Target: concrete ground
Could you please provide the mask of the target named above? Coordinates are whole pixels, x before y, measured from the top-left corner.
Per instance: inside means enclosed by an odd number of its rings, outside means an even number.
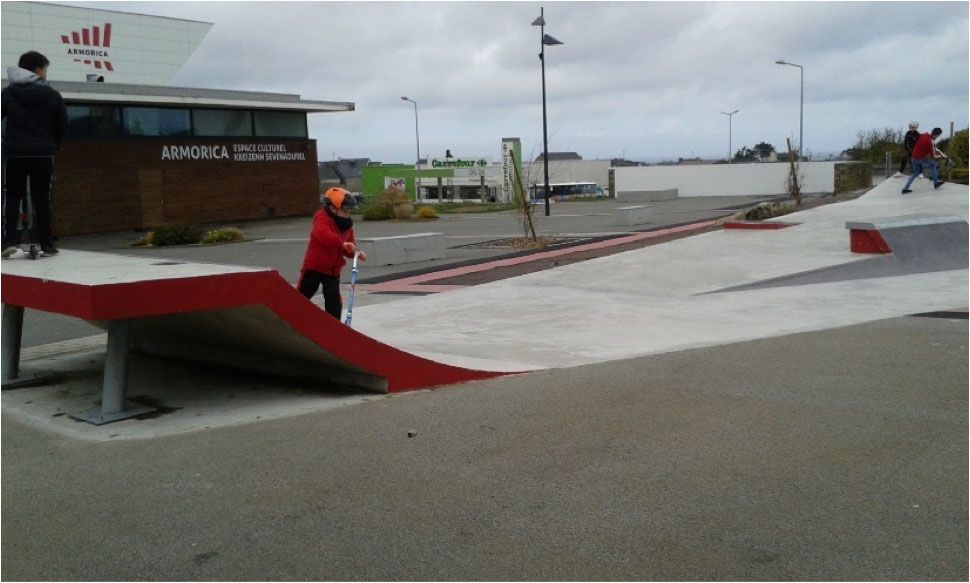
[[[371,401],[328,411],[148,439],[94,442],[36,429],[3,408],[2,579],[11,580],[966,580],[967,576],[967,320],[908,317],[843,328],[536,373]]]
[[[740,283],[762,283],[855,260],[848,253],[844,218],[921,208],[966,216],[966,187],[934,199],[932,190],[900,199],[892,183],[876,196],[799,213],[803,226],[769,234],[717,232],[530,275],[421,298],[361,294],[360,329],[410,350],[553,367],[522,375],[392,397],[335,393],[241,373],[139,357],[132,363],[132,393],[160,408],[155,417],[95,427],[69,420],[63,413],[98,398],[99,339],[48,316],[26,321],[47,329],[30,339],[25,369],[58,373],[47,386],[4,392],[2,416],[2,579],[444,580],[857,579],[930,580],[967,579],[967,269],[881,274],[867,288],[856,281],[797,281],[746,292],[727,290]],[[149,251],[160,256],[254,265],[300,264],[308,220],[268,224],[264,241],[220,247]],[[451,243],[517,235],[516,216],[454,218],[433,225],[450,239],[450,262],[501,255]],[[609,206],[556,205],[577,210],[541,222],[546,233],[611,234]],[[755,201],[686,200],[658,214],[657,226],[723,216],[729,206]],[[81,238],[61,243],[66,248],[132,252],[108,238]],[[518,336],[539,343],[571,339],[562,352],[517,348],[507,339]],[[499,306],[511,297],[520,318],[508,319]],[[477,328],[477,353],[464,352]],[[728,265],[723,258],[743,251],[748,254]],[[606,319],[593,327],[586,312]],[[810,251],[792,258],[795,243]],[[563,310],[579,300],[582,311]]]

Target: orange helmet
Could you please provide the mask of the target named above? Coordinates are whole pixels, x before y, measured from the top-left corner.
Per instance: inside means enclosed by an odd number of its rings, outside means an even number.
[[[326,191],[323,197],[323,202],[332,206],[337,209],[342,209],[346,210],[353,209],[357,207],[356,199],[346,189],[339,187],[332,187]]]

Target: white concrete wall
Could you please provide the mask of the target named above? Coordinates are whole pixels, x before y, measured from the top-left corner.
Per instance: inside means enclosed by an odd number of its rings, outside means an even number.
[[[550,183],[575,182],[594,182],[608,192],[610,160],[580,160],[560,161],[552,160],[549,165]],[[536,162],[524,162],[524,176],[527,188],[533,184],[542,184],[544,180],[544,165],[542,161]]]
[[[619,167],[614,169],[617,191],[654,191],[677,188],[681,197],[765,195],[787,195],[787,180],[789,163],[753,163],[744,164],[632,167]],[[802,192],[806,194],[813,193],[833,193],[835,186],[835,162],[800,162],[799,167],[802,176]]]

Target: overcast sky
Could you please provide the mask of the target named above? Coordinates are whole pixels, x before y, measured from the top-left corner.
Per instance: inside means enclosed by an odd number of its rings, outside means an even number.
[[[783,151],[787,136],[797,143],[799,128],[799,68],[774,64],[780,59],[805,66],[804,134],[808,153],[835,153],[852,146],[860,129],[904,128],[910,120],[918,120],[922,131],[955,122],[957,130],[968,127],[968,2],[278,2],[76,2],[81,6],[213,22],[209,35],[169,84],[179,86],[299,93],[304,99],[355,102],[355,112],[310,115],[310,137],[317,140],[320,159],[367,157],[378,161],[412,163],[415,156],[414,107],[399,98],[406,95],[418,103],[422,156],[441,157],[448,148],[457,156],[490,156],[498,160],[502,137],[520,137],[526,158],[542,151],[542,132],[539,28],[530,26],[544,5],[547,32],[565,43],[545,50],[550,151],[576,151],[586,159],[618,157],[645,160],[727,156],[729,119],[720,113],[741,109],[733,118],[733,150],[765,141]]]

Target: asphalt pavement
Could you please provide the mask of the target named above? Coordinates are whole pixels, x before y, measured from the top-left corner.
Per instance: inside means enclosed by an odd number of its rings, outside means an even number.
[[[41,430],[4,409],[2,428],[2,576],[3,580],[964,580],[968,577],[967,319],[908,317],[837,329],[535,373],[369,401],[333,410],[148,439],[90,441]],[[174,375],[166,382],[191,384],[197,377]]]

